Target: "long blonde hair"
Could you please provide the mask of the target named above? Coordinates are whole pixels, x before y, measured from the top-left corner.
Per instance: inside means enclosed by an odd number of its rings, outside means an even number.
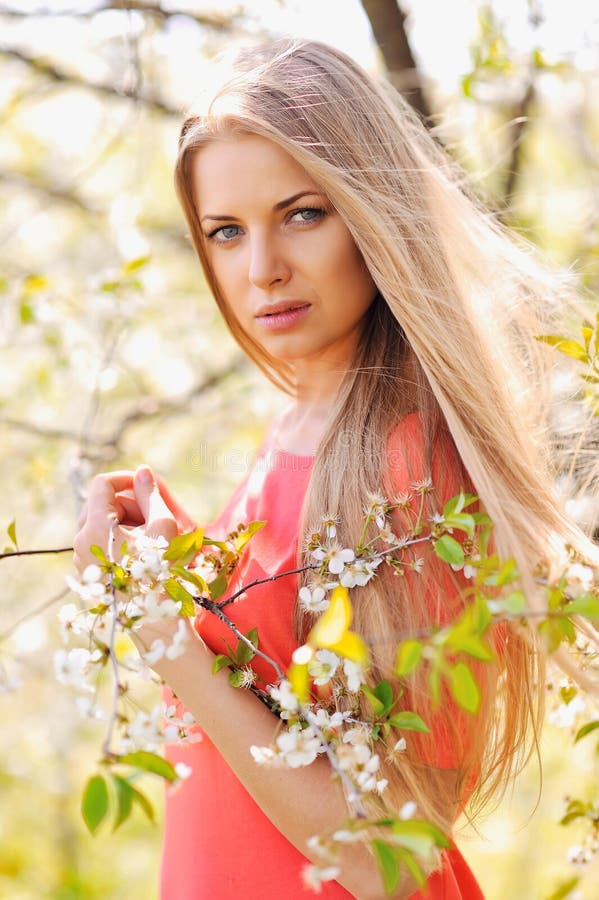
[[[388,482],[387,440],[394,426],[410,413],[419,413],[427,460],[443,440],[460,484],[474,490],[493,521],[495,549],[502,558],[515,558],[529,605],[541,604],[532,574],[541,557],[555,562],[566,542],[598,561],[595,547],[562,511],[551,486],[555,466],[546,439],[549,376],[546,348],[533,339],[557,316],[571,290],[568,283],[540,267],[531,247],[505,230],[470,192],[464,174],[428,133],[414,112],[390,86],[375,81],[344,53],[318,42],[283,40],[242,51],[206,110],[191,111],[182,128],[175,177],[176,188],[206,277],[227,323],[243,349],[278,387],[293,394],[293,369],[267,355],[237,324],[209,267],[191,187],[190,164],[194,154],[219,135],[252,134],[263,136],[286,150],[316,182],[348,226],[378,289],[356,356],[345,377],[328,428],[318,448],[303,513],[302,535],[318,530],[324,517],[338,517],[338,537],[343,546],[356,547],[369,494]],[[503,650],[495,663],[483,666],[484,702],[479,714],[468,721],[456,793],[438,771],[408,751],[400,765],[391,767],[390,786],[398,801],[408,791],[425,815],[450,828],[446,811],[469,784],[477,810],[504,788],[527,754],[530,734],[536,736],[543,709],[544,656],[532,628],[526,636],[517,625],[507,624]],[[422,595],[414,596],[413,584],[382,575],[354,593],[355,629],[373,642],[374,664],[369,680],[390,677],[397,637],[420,631],[431,619]],[[426,711],[424,675],[411,680],[409,696],[417,707]],[[298,639],[311,623],[298,612]]]

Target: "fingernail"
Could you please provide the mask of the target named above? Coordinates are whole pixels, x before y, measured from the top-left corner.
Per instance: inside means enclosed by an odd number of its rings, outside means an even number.
[[[153,482],[153,478],[152,471],[147,467],[142,467],[138,469],[137,475],[138,479],[142,484],[147,485],[151,485]]]

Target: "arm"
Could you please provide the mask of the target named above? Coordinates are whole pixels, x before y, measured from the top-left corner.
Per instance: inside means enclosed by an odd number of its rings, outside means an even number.
[[[312,835],[342,826],[348,811],[340,785],[333,780],[330,766],[324,758],[319,758],[309,767],[297,769],[259,767],[250,754],[251,745],[268,745],[276,732],[276,719],[251,693],[230,687],[226,670],[212,676],[211,668],[214,656],[201,640],[188,618],[188,639],[183,655],[172,661],[165,657],[153,667],[190,711],[256,802],[281,833],[304,854],[310,856],[307,841]],[[95,542],[106,548],[111,521],[119,518],[118,495],[132,488],[144,524],[137,526],[144,534],[162,534],[169,540],[178,532],[177,524],[155,481],[144,485],[137,472],[131,481],[130,473],[97,476],[92,484],[86,520],[75,542],[79,559],[83,562],[85,546]],[[377,866],[368,849],[361,844],[353,844],[345,849],[339,860],[342,871],[339,881],[353,895],[364,900],[385,896]],[[169,638],[173,622],[149,622],[132,635],[143,651],[158,637]],[[406,874],[395,897],[403,900],[416,890],[416,885]],[[123,526],[122,520],[116,531],[115,548],[132,536],[132,528]]]

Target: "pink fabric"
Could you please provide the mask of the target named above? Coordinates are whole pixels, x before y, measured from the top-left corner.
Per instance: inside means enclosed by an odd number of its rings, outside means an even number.
[[[238,900],[239,896],[260,900],[298,900],[315,896],[302,884],[301,871],[308,861],[272,824],[242,785],[205,734],[198,743],[169,745],[167,754],[172,763],[184,762],[193,768],[192,776],[173,790],[167,790],[161,880],[161,900]],[[297,521],[312,469],[312,458],[272,450],[267,441],[249,474],[208,533],[218,538],[242,521],[266,520],[266,527],[253,537],[230,588],[231,594],[238,585],[296,568]],[[285,669],[295,648],[292,623],[297,591],[297,576],[293,575],[251,590],[227,609],[243,632],[257,626],[262,649]],[[428,880],[428,893],[415,892],[414,900],[425,896],[431,900],[483,900],[483,896],[458,849],[443,854],[443,867]],[[199,614],[196,627],[214,652],[220,652],[231,634],[212,615]],[[324,900],[342,900],[353,896],[336,882],[328,882],[319,895]],[[269,665],[256,657],[253,664],[260,678],[267,684],[276,678]],[[404,429],[408,440],[418,423],[408,416]]]

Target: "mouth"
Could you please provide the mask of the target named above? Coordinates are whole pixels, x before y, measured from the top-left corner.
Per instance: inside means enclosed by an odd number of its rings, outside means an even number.
[[[303,320],[310,312],[312,304],[308,302],[299,300],[297,301],[281,301],[275,304],[271,304],[261,307],[255,317],[256,321],[261,328],[271,332],[285,332],[291,330]]]
[[[300,309],[308,308],[311,304],[305,301],[299,300],[297,301],[283,301],[273,304],[266,305],[260,308],[257,313],[255,318],[268,318],[291,312]]]

